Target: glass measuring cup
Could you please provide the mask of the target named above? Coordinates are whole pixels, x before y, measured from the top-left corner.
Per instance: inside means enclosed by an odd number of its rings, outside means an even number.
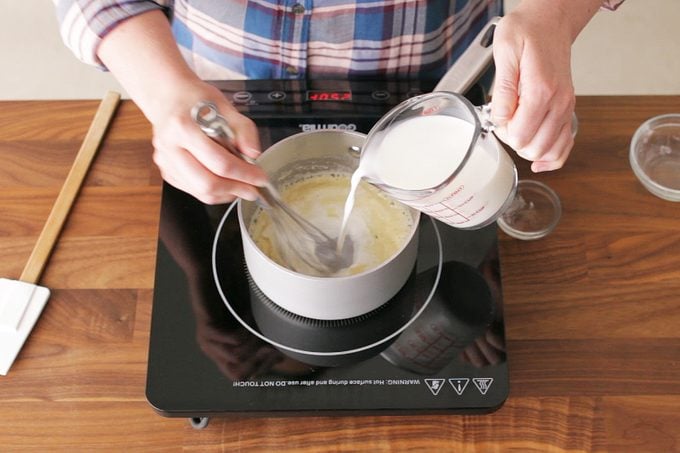
[[[458,229],[478,229],[495,221],[513,201],[518,181],[517,170],[511,158],[492,132],[493,124],[489,118],[489,106],[474,107],[465,97],[452,92],[440,91],[414,97],[405,101],[386,114],[370,131],[362,150],[360,167],[364,179],[382,189],[396,199]]]
[[[501,229],[511,236],[525,240],[541,238],[549,234],[559,221],[561,214],[561,206],[558,195],[543,183],[530,180],[518,180],[517,170],[512,160],[492,131],[495,127],[490,118],[490,105],[475,107],[464,97],[454,93],[465,93],[479,78],[490,65],[493,58],[493,36],[500,17],[494,17],[487,23],[437,85],[433,93],[411,98],[388,112],[369,133],[361,155],[363,160],[369,159],[371,154],[378,156],[364,171],[363,177],[405,203],[459,229],[477,229],[496,221]],[[423,170],[415,155],[439,168],[424,168],[433,176],[429,185],[408,176],[401,180],[410,184],[400,184],[381,175],[379,169],[381,161],[390,161],[390,157],[380,158],[380,148],[389,149],[385,139],[391,128],[401,127],[411,120],[437,116],[450,119],[448,126],[444,120],[439,128],[428,128],[408,144],[408,137],[398,137],[397,147],[412,147],[413,154],[406,153],[393,159],[415,176]],[[428,153],[428,144],[443,137],[449,138],[451,149],[441,148],[451,154]],[[572,135],[576,134],[578,122],[574,114],[572,120]],[[454,119],[468,125],[467,129],[454,123]]]

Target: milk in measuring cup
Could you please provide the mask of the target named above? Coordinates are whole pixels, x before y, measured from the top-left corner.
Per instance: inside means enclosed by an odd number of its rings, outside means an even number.
[[[360,168],[367,176],[373,176],[387,186],[405,190],[420,190],[432,188],[442,183],[459,167],[474,136],[474,125],[458,118],[446,116],[421,116],[412,118],[392,126],[383,132],[379,146],[373,151],[362,156]]]
[[[453,116],[434,115],[430,116],[416,116],[394,124],[379,132],[370,151],[362,154],[359,167],[353,176],[353,189],[364,176],[399,200],[429,215],[455,227],[465,229],[479,228],[494,221],[512,196],[516,185],[516,170],[513,161],[494,137],[488,133],[479,135],[469,155],[468,150],[474,139],[475,125]],[[348,198],[345,215],[351,207],[353,191]],[[425,190],[441,186],[445,181],[449,182],[435,190]]]

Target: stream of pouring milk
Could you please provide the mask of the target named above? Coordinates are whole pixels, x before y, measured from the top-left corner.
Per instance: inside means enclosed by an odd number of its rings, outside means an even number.
[[[356,191],[362,178],[366,178],[401,190],[421,190],[438,186],[454,172],[463,160],[474,136],[474,125],[460,119],[449,116],[434,115],[415,117],[390,126],[373,139],[375,144],[362,153],[359,165],[351,177],[351,188],[345,203],[340,233],[338,237],[338,250],[342,250],[346,234],[347,225],[355,202]]]

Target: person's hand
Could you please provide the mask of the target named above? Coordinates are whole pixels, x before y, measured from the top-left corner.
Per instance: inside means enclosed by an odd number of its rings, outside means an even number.
[[[233,380],[243,380],[255,378],[270,372],[276,365],[284,359],[282,353],[262,341],[243,328],[229,331],[208,322],[204,323],[200,322],[197,326],[196,337],[198,345],[205,355],[210,358],[224,375]]]
[[[167,19],[160,10],[154,10],[123,21],[106,34],[99,45],[97,55],[109,70],[113,73],[153,126],[154,160],[168,183],[208,204],[216,204],[231,201],[237,197],[253,200],[257,198],[256,186],[263,185],[267,177],[261,169],[238,158],[206,136],[191,118],[191,108],[201,101],[212,101],[230,124],[236,135],[236,146],[245,155],[254,158],[259,154],[260,146],[256,127],[252,121],[239,113],[224,97],[218,89],[200,79],[187,65],[179,51]]]
[[[477,338],[463,349],[460,354],[460,360],[470,364],[477,368],[495,365],[505,360],[505,347],[502,336],[499,333],[488,329],[485,333]]]
[[[242,115],[226,100],[218,89],[199,80],[189,82],[187,86],[176,87],[176,94],[169,98],[163,99],[163,104],[152,109],[147,115],[153,126],[153,158],[165,180],[170,184],[192,195],[206,204],[214,204],[228,202],[238,197],[254,201],[258,196],[256,187],[264,184],[266,176],[259,167],[248,163],[230,153],[203,133],[190,116],[190,111],[195,104],[201,101],[211,101],[217,106],[220,113],[226,118],[236,135],[236,146],[243,154],[255,159],[260,153],[260,144],[255,124],[248,118]]]
[[[492,118],[499,126],[498,136],[509,145],[523,158],[533,162],[531,167],[534,172],[554,170],[563,166],[573,146],[572,121],[575,99],[571,75],[571,45],[578,34],[599,7],[599,0],[556,0],[552,1],[525,1],[500,20],[495,31],[493,49],[496,68],[496,78],[492,100]]]

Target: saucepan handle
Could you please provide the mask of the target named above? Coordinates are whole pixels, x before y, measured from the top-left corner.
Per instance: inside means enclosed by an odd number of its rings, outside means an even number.
[[[501,18],[497,16],[492,18],[463,53],[445,74],[436,86],[433,91],[447,91],[457,93],[465,93],[481,76],[488,67],[492,60],[493,56],[493,49],[492,45],[495,28],[498,22]]]

